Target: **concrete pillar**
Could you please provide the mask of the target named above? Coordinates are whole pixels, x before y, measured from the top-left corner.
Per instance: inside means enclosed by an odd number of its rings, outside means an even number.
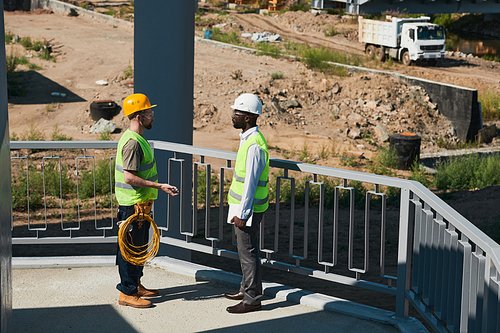
[[[158,105],[155,109],[155,118],[152,130],[146,131],[144,136],[149,140],[159,140],[193,145],[193,89],[194,67],[194,27],[195,1],[136,1],[135,6],[134,59],[134,82],[135,92],[146,94],[152,103]],[[187,156],[179,156],[185,160],[184,167],[185,176],[183,185],[184,191],[172,201],[173,211],[171,222],[172,231],[169,236],[177,235],[179,230],[180,213],[179,215],[180,195],[184,200],[183,211],[185,226],[189,225],[191,217],[191,183],[192,175],[191,158]],[[159,192],[159,197],[155,204],[155,220],[159,226],[165,226],[167,217],[167,195]],[[167,182],[168,158],[174,157],[170,154],[155,151],[160,182]],[[183,259],[190,259],[189,251],[181,251],[161,246],[160,255],[174,256]],[[176,163],[174,169],[172,185],[181,186],[179,178],[180,164]]]
[[[0,148],[0,182],[0,302],[1,306],[0,313],[0,332],[12,332],[12,275],[11,271],[12,255],[11,213],[11,183],[10,152],[10,143],[8,119],[8,104],[7,87],[6,66],[5,35],[3,9],[2,4],[2,15],[0,15],[0,34],[4,37],[4,41],[0,43],[0,137],[2,141]]]

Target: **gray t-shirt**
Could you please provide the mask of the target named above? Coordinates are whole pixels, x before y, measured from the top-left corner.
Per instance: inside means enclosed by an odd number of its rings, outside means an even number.
[[[123,169],[129,171],[138,172],[142,160],[144,156],[142,149],[139,143],[135,140],[131,139],[126,143],[122,149],[123,161]]]

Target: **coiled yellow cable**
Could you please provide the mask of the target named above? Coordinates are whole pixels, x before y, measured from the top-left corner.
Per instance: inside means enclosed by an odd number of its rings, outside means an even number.
[[[120,226],[118,234],[118,242],[122,257],[128,262],[137,266],[143,266],[154,258],[158,253],[160,241],[159,230],[155,222],[149,214],[135,213],[125,220]],[[148,221],[153,228],[153,236],[147,244],[140,246],[135,246],[131,235],[129,231],[129,226],[136,221]],[[128,241],[129,237],[131,241]]]

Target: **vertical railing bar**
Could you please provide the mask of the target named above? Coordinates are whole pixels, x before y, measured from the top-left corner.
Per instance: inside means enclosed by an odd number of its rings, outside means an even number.
[[[445,295],[445,292],[442,287],[444,278],[442,272],[438,271],[444,267],[444,242],[445,231],[446,225],[441,215],[437,214],[436,218],[438,238],[437,239],[437,249],[436,272],[436,277],[437,277],[435,290],[436,294],[435,297],[435,301],[434,312],[437,318],[438,322],[442,325],[442,317],[443,299],[443,295]]]
[[[398,247],[398,262],[397,275],[398,279],[396,295],[396,317],[402,318],[408,316],[409,304],[405,296],[406,291],[410,289],[410,268],[407,264],[409,255],[410,255],[409,246],[408,242],[410,233],[409,230],[410,226],[409,217],[409,210],[410,192],[408,188],[401,188],[400,209],[400,215]]]
[[[333,266],[337,266],[338,250],[338,234],[339,230],[338,226],[339,206],[339,191],[340,191],[339,187],[335,187],[334,192],[333,214],[333,231],[333,253],[332,262]]]
[[[107,228],[103,227],[105,233],[105,230],[112,230],[114,225],[114,212],[113,191],[113,187],[114,189],[113,182],[113,176],[112,159],[116,159],[116,155],[111,155],[109,159],[110,173],[110,192],[111,212],[111,225],[108,227]]]
[[[194,161],[193,166],[193,192],[192,197],[193,195],[193,201],[192,224],[196,223],[193,221],[197,221],[198,211],[198,167],[199,163]],[[205,237],[207,237],[206,230],[206,225],[205,228]],[[193,230],[193,233],[197,231]]]

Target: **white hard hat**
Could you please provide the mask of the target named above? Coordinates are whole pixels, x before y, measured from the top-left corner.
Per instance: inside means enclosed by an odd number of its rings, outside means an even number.
[[[262,103],[260,99],[255,95],[250,93],[246,93],[241,95],[235,100],[234,105],[231,106],[233,109],[254,114],[261,115],[262,113]]]

